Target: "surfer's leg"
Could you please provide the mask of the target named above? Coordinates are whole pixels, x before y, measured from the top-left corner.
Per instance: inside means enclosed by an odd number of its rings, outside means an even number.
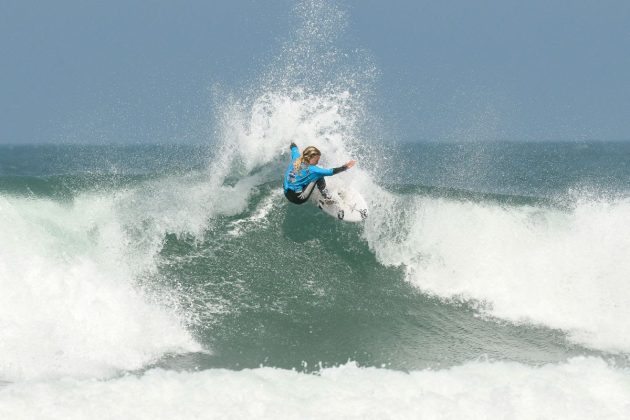
[[[326,187],[326,182],[324,178],[320,178],[316,183],[316,184],[322,195],[325,199],[330,199],[333,197],[332,196]]]
[[[295,204],[302,204],[303,202],[298,197],[298,193],[295,192],[291,190],[289,190],[285,192],[285,197],[291,202]]]
[[[298,198],[302,203],[308,200],[310,197],[316,184],[316,182],[312,182],[307,185],[307,186],[303,188],[302,192],[297,196]]]
[[[305,198],[302,196],[303,192],[299,193],[291,190],[287,190],[285,193],[285,197],[291,202],[295,204],[302,204],[308,200],[308,197]]]
[[[326,188],[326,183],[323,177],[317,181],[312,182],[302,189],[302,192],[299,193],[289,190],[285,194],[286,198],[290,201],[296,204],[301,204],[305,202],[309,199],[316,185],[320,191],[325,199],[330,199],[331,195]]]

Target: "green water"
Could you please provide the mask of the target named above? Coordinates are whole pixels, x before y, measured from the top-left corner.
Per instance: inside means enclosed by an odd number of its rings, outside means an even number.
[[[376,219],[360,224],[341,223],[310,205],[292,206],[281,195],[275,173],[280,173],[285,161],[277,160],[258,171],[261,180],[247,197],[244,210],[207,217],[200,234],[162,230],[158,239],[145,232],[180,215],[167,213],[172,186],[183,186],[213,176],[205,172],[213,157],[203,146],[178,147],[166,146],[37,146],[1,147],[0,194],[7,200],[26,197],[36,203],[49,200],[71,207],[76,200],[98,203],[104,197],[117,203],[123,219],[115,221],[129,234],[130,244],[112,244],[131,253],[146,241],[159,241],[154,268],[139,275],[134,286],[171,298],[169,307],[178,313],[184,326],[204,348],[204,352],[168,354],[151,364],[172,369],[240,368],[270,366],[309,371],[354,361],[363,366],[381,366],[404,370],[452,366],[476,359],[511,360],[534,365],[565,360],[571,356],[596,354],[616,358],[614,354],[579,344],[565,332],[525,318],[516,322],[491,317],[492,302],[458,296],[440,298],[409,281],[406,265],[389,264],[377,255],[378,242],[396,241],[398,231],[410,236],[424,207],[411,204],[419,200],[448,209],[460,202],[462,212],[470,205],[504,214],[525,209],[551,223],[555,214],[570,214],[583,197],[626,197],[630,176],[630,147],[620,143],[592,144],[401,145],[391,150],[400,166],[398,171],[371,169],[376,186],[398,198],[405,208],[390,208],[382,217],[393,217],[389,231],[379,239],[367,239],[366,230]],[[427,250],[418,250],[419,264],[434,264]],[[224,185],[237,185],[239,176],[224,178]],[[97,224],[87,235],[87,242],[103,228]],[[518,260],[519,256],[506,253],[503,258]],[[484,220],[492,228],[494,220]]]

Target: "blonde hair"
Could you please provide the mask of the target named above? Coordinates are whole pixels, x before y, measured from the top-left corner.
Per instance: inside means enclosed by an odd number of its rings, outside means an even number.
[[[317,156],[321,156],[321,152],[314,146],[309,146],[303,150],[302,154],[294,163],[294,169],[297,171],[304,162],[308,163],[313,157]]]

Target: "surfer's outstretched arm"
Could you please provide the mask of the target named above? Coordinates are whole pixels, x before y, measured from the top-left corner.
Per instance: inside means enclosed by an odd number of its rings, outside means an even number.
[[[331,176],[337,174],[346,170],[354,166],[356,162],[355,160],[352,160],[339,167],[333,168],[329,168],[331,169],[321,167],[316,165],[312,165],[308,168],[314,173],[323,176]]]
[[[333,168],[332,171],[332,175],[342,172],[354,166],[356,162],[356,160],[352,160],[339,167]]]
[[[290,147],[291,155],[291,159],[292,161],[300,157],[300,154],[298,146],[293,142],[291,142]]]

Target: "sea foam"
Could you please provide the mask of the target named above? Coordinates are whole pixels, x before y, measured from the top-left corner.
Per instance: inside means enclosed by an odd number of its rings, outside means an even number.
[[[0,389],[0,418],[81,419],[88,417],[96,419],[139,418],[166,419],[258,418],[263,419],[345,418],[350,419],[376,418],[383,419],[529,419],[625,419],[630,411],[630,374],[627,370],[611,367],[599,358],[574,358],[563,364],[533,367],[511,362],[473,362],[440,371],[424,370],[407,373],[377,368],[361,368],[352,363],[340,367],[324,369],[317,375],[271,368],[238,371],[212,370],[190,373],[154,369],[140,376],[128,376],[104,381],[68,379],[35,383],[10,384]]]
[[[71,201],[60,202],[49,199],[0,196],[0,290],[0,380],[30,380],[64,376],[81,377],[105,377],[123,370],[138,369],[168,353],[204,351],[187,330],[187,314],[178,309],[177,300],[168,289],[161,289],[156,260],[167,234],[198,236],[204,234],[210,217],[240,212],[246,205],[253,178],[248,178],[232,186],[223,186],[211,181],[211,175],[204,174],[196,179],[174,178],[154,180],[126,190],[81,193]]]
[[[374,205],[370,222],[366,227],[366,237],[381,263],[406,266],[409,281],[425,292],[449,299],[470,300],[481,303],[482,312],[515,322],[535,323],[567,331],[571,339],[594,348],[616,352],[630,352],[630,286],[627,281],[630,267],[630,202],[626,199],[594,200],[578,200],[571,209],[558,209],[536,206],[508,206],[490,202],[459,201],[414,195],[399,196],[372,187]]]

